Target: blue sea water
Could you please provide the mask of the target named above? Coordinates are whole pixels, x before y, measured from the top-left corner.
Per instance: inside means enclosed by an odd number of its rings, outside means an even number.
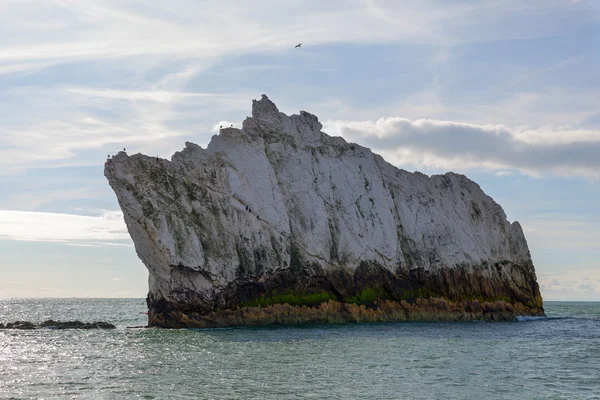
[[[525,318],[512,322],[406,323],[326,325],[196,330],[130,329],[126,327],[146,324],[145,301],[141,299],[1,299],[0,304],[0,323],[24,320],[39,322],[49,319],[111,322],[119,327],[115,330],[57,330],[43,329],[31,331],[0,330],[0,398],[15,399],[391,399],[600,399],[600,303],[545,302],[548,318],[536,319]]]

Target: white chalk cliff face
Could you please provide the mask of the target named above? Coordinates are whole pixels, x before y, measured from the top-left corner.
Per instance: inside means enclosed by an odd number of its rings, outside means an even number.
[[[518,314],[543,315],[542,303],[527,243],[519,223],[509,223],[501,207],[466,177],[452,173],[430,177],[396,168],[366,148],[323,133],[317,117],[306,112],[290,116],[280,113],[275,105],[265,96],[253,102],[252,117],[245,120],[242,129],[225,128],[213,137],[206,150],[190,142],[169,161],[139,154],[130,156],[122,152],[107,161],[104,173],[116,194],[138,255],[149,270],[149,292],[150,324],[162,326],[219,326],[240,324],[361,321],[414,319],[511,318]]]

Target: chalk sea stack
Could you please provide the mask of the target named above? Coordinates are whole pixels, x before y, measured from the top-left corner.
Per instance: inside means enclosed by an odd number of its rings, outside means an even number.
[[[526,239],[518,222],[510,223],[500,205],[484,193],[478,185],[462,175],[452,173],[430,176],[398,169],[367,148],[324,133],[317,117],[307,112],[286,116],[265,96],[252,102],[252,116],[244,120],[242,130],[227,126],[212,138],[206,149],[189,142],[169,160],[138,154],[130,156],[122,152],[105,162],[105,175],[116,195],[138,255],[149,270],[149,325],[165,327],[216,327],[242,325],[427,320],[513,319],[517,315],[544,316],[543,304]]]

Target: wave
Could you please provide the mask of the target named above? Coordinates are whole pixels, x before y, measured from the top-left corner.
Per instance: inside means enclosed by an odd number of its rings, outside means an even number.
[[[582,316],[549,316],[551,317],[545,316],[518,316],[514,319],[519,322],[541,321],[562,320],[583,320],[596,321],[600,321],[600,316],[596,315],[586,316],[580,315]]]

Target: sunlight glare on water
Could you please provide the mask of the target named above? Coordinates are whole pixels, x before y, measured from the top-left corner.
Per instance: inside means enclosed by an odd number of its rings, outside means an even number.
[[[126,329],[126,326],[145,325],[145,300],[139,299],[0,299],[0,323],[24,320],[39,322],[48,319],[112,322],[119,327],[115,330],[0,330],[0,397],[17,399],[48,398],[249,399],[291,399],[304,398],[327,399],[480,399],[483,393],[489,399],[597,399],[600,391],[600,303],[546,303],[548,319],[509,322],[417,323],[277,327],[200,330]]]

